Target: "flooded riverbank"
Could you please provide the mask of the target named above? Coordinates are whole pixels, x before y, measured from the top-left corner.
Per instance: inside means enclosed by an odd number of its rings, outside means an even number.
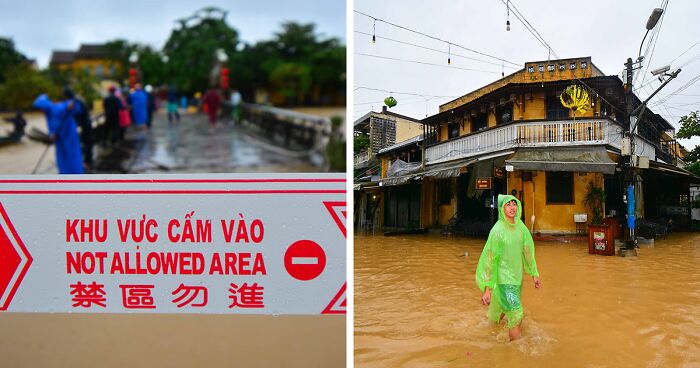
[[[486,308],[480,304],[480,292],[474,282],[474,272],[484,243],[483,239],[451,238],[433,235],[397,237],[359,236],[354,239],[355,298],[354,365],[364,367],[443,367],[484,366],[510,367],[525,366],[550,366],[559,362],[574,367],[675,367],[700,365],[700,240],[700,233],[671,234],[664,240],[658,240],[653,248],[641,248],[638,257],[609,257],[588,255],[586,243],[536,242],[536,255],[543,288],[535,291],[531,278],[526,275],[523,284],[523,303],[525,314],[522,339],[510,344],[504,327],[489,324],[486,319]]]

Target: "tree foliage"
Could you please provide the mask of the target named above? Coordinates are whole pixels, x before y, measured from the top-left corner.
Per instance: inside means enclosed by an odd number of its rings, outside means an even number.
[[[42,93],[48,93],[51,98],[60,98],[60,88],[54,83],[50,79],[47,75],[36,71],[25,65],[18,65],[9,68],[6,73],[7,77],[3,84],[0,84],[0,106],[6,109],[14,110],[21,109],[26,110],[32,108],[32,104],[35,98]]]
[[[238,32],[226,23],[224,17],[218,18],[212,17],[212,13],[218,11],[225,15],[223,11],[216,8],[207,8],[188,18],[180,20],[181,25],[180,29],[173,30],[163,49],[163,53],[168,56],[169,60],[166,67],[170,79],[166,83],[175,85],[178,89],[190,92],[207,90],[210,85],[210,73],[213,67],[217,63],[216,56],[216,49],[222,49],[230,57],[236,53],[236,47],[238,43]],[[200,17],[201,12],[208,13],[204,17]]]
[[[0,38],[0,83],[4,82],[8,71],[13,67],[19,65],[27,63],[27,58],[22,54],[18,52],[15,48],[14,43],[11,39],[5,38]]]
[[[293,22],[282,23],[282,30],[277,32],[272,40],[259,42],[248,46],[230,60],[229,67],[232,71],[231,85],[246,92],[249,96],[257,89],[263,88],[278,92],[286,97],[287,104],[330,103],[325,96],[336,95],[345,96],[346,48],[335,38],[325,39],[315,33],[315,24],[301,24]]]
[[[353,145],[354,154],[357,154],[365,150],[369,147],[370,143],[369,139],[366,135],[360,134],[361,135],[356,135],[354,136]]]
[[[676,135],[677,138],[684,138],[686,139],[694,137],[700,137],[700,120],[699,111],[689,113],[691,114],[684,116],[680,119],[681,126]],[[696,175],[700,176],[700,144],[692,150],[688,152],[690,153],[684,158],[688,165],[687,169]]]

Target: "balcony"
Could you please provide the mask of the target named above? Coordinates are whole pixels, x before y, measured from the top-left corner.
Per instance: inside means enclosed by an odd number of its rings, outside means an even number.
[[[370,159],[370,156],[369,151],[364,151],[354,155],[354,169],[361,169],[367,167]]]
[[[514,122],[509,124],[491,128],[484,131],[457,138],[426,148],[426,164],[433,164],[477,156],[507,149],[522,147],[563,147],[593,145],[609,145],[620,149],[623,127],[613,120],[596,118],[590,119],[555,121]]]

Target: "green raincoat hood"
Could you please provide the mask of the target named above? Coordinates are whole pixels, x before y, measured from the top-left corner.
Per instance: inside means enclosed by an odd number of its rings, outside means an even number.
[[[504,221],[510,224],[507,220],[505,216],[505,212],[504,208],[505,204],[509,202],[514,200],[516,202],[518,209],[515,216],[515,223],[517,224],[518,221],[523,222],[521,221],[522,209],[521,202],[515,197],[511,195],[502,195],[498,194],[498,201],[499,221]]]

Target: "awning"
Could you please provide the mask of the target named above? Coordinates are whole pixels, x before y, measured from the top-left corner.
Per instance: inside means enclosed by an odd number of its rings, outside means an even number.
[[[649,169],[670,175],[679,175],[685,177],[690,180],[691,183],[700,183],[700,177],[696,176],[692,173],[682,168],[676,166],[658,162],[650,161],[650,165]]]
[[[380,185],[385,186],[399,185],[407,183],[412,180],[423,177],[444,178],[456,177],[460,175],[461,168],[469,165],[477,161],[476,159],[471,158],[467,159],[464,159],[428,166],[421,170],[419,170],[410,174],[382,179]]]
[[[512,165],[515,170],[585,172],[594,172],[612,175],[615,171],[616,163],[610,159],[605,148],[601,146],[596,147],[569,147],[563,148],[557,147],[553,147],[546,149],[519,149],[510,159],[505,161],[506,165]]]
[[[354,191],[369,189],[378,187],[379,183],[377,182],[362,182],[358,183],[355,183],[353,187]]]

